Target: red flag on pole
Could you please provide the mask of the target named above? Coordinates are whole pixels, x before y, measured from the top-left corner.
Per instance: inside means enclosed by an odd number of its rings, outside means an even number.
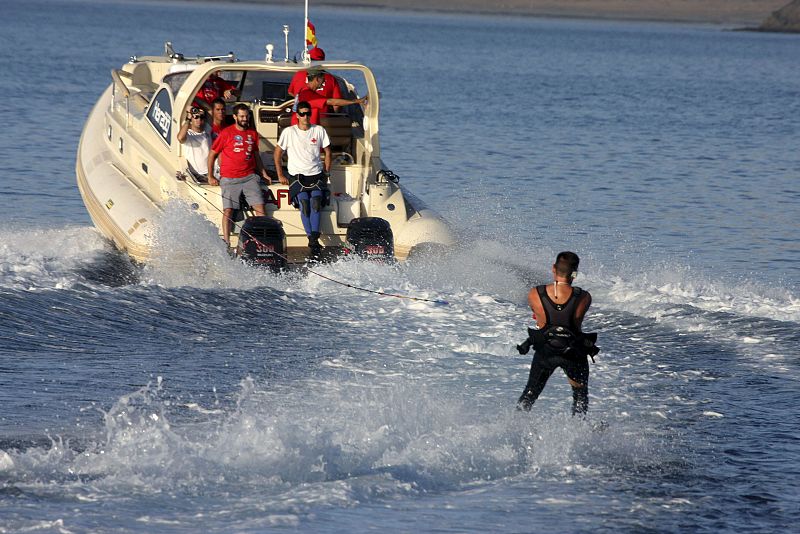
[[[306,44],[312,46],[312,47],[317,45],[317,40],[315,32],[315,28],[311,21],[307,21],[306,38]]]

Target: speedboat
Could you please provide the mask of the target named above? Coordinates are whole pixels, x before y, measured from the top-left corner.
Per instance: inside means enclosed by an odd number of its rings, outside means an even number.
[[[288,51],[282,60],[272,58],[274,45],[267,45],[264,60],[239,61],[234,54],[189,57],[175,52],[170,42],[165,44],[163,56],[133,57],[120,68],[111,70],[111,82],[93,108],[83,129],[77,153],[76,173],[79,190],[95,227],[116,246],[138,262],[147,262],[159,220],[167,202],[177,198],[212,221],[221,231],[222,201],[219,185],[214,187],[187,170],[186,153],[176,138],[187,108],[195,102],[196,95],[210,76],[218,76],[237,86],[235,99],[226,102],[227,112],[236,104],[244,103],[251,109],[251,124],[258,132],[261,158],[268,172],[274,173],[273,152],[282,130],[291,124],[293,100],[287,89],[296,72],[318,66],[334,76],[345,98],[367,97],[365,104],[351,104],[320,118],[330,137],[333,162],[329,179],[330,203],[323,208],[320,243],[327,249],[402,260],[420,250],[453,245],[453,234],[445,221],[399,183],[398,177],[382,161],[379,134],[380,97],[373,72],[362,64],[346,61],[289,60]],[[274,180],[272,186],[262,182],[267,217],[248,217],[246,212],[232,230],[231,247],[251,261],[270,265],[305,262],[309,251],[299,212],[289,201],[289,187]]]

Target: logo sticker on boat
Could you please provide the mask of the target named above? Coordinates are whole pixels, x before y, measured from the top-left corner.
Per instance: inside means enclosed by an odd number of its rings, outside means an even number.
[[[172,121],[172,104],[169,92],[166,88],[162,88],[157,94],[147,111],[147,116],[148,120],[154,128],[160,135],[167,145],[170,145]]]
[[[277,189],[277,196],[269,189],[265,191],[266,195],[265,201],[266,203],[274,205],[277,209],[281,209],[284,204],[283,200],[287,206],[289,203],[289,189]]]

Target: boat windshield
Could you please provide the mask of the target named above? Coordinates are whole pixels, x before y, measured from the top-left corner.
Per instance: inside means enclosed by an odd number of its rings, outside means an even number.
[[[351,69],[341,70],[332,69],[327,72],[333,75],[339,87],[342,99],[356,99],[367,94],[367,84],[364,75],[361,71]],[[358,123],[360,130],[364,115],[362,107],[356,104],[344,106],[340,111]]]
[[[288,89],[293,73],[287,72],[265,71],[247,71],[244,76],[243,82],[241,86],[241,93],[240,100],[248,102],[259,101],[272,106],[278,106],[294,98],[288,94]]]
[[[191,71],[185,71],[164,75],[163,82],[168,85],[173,96],[176,95],[188,77],[191,73]]]

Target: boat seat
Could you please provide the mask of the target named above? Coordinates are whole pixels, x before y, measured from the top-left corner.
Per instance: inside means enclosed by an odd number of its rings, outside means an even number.
[[[278,129],[278,136],[287,127],[291,126],[292,113],[283,113],[278,115],[277,119]]]
[[[353,138],[352,120],[349,116],[340,113],[324,115],[320,117],[320,123],[326,130],[330,139],[331,146],[331,150],[338,152],[350,152]]]
[[[131,74],[131,86],[138,89],[144,93],[154,93],[158,86],[158,84],[153,81],[150,69],[147,63],[139,63],[135,65]]]
[[[320,125],[325,128],[330,140],[331,150],[335,152],[350,152],[353,139],[352,119],[345,114],[339,113],[324,114],[320,118]],[[278,137],[283,130],[291,125],[292,113],[284,113],[278,116]]]

